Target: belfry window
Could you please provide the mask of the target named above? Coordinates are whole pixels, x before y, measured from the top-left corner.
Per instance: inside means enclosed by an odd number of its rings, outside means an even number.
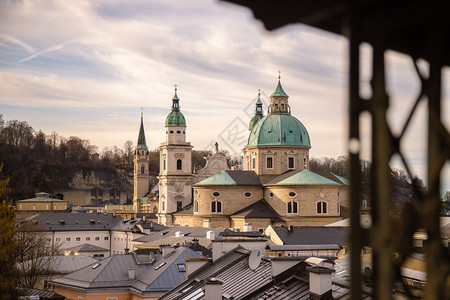
[[[304,158],[304,167],[306,170],[307,166],[307,160],[308,159]]]
[[[252,169],[255,170],[256,168],[256,159],[254,156],[252,159]]]
[[[284,104],[282,102],[281,107],[281,111],[284,111]]]
[[[279,104],[275,103],[275,111],[278,111],[278,105]]]
[[[141,174],[145,174],[145,166],[143,165],[141,165]]]
[[[179,159],[177,161],[177,170],[182,170],[182,161],[183,160]]]

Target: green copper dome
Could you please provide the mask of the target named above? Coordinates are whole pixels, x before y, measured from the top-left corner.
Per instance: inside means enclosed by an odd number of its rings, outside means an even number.
[[[179,111],[173,111],[167,116],[166,121],[166,126],[173,126],[186,127],[186,123],[184,115]]]
[[[258,121],[252,129],[249,136],[247,146],[270,145],[295,145],[311,147],[309,135],[303,124],[296,118],[288,114],[269,114]]]
[[[172,110],[169,114],[166,119],[165,125],[167,126],[171,126],[186,127],[186,121],[184,115],[180,112],[179,101],[180,100],[177,95],[177,94],[175,89],[175,94],[172,100],[173,101],[172,106]]]

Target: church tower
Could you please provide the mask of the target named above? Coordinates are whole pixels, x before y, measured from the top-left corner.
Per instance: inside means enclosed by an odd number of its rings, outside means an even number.
[[[299,171],[305,169],[309,169],[309,150],[311,146],[309,135],[304,125],[295,117],[291,115],[291,110],[288,101],[289,97],[283,89],[281,85],[280,75],[279,74],[277,87],[270,97],[271,102],[268,108],[268,114],[263,117],[259,95],[256,105],[255,115],[250,122],[249,128],[250,132],[247,144],[243,149],[244,155],[244,170],[254,171],[258,175],[279,175],[292,170]]]
[[[165,122],[166,132],[166,141],[161,144],[160,148],[160,173],[158,177],[159,181],[159,207],[158,222],[166,226],[172,226],[172,214],[192,202],[192,161],[191,159],[192,147],[190,143],[186,141],[186,121],[183,114],[181,113],[179,104],[180,100],[177,95],[177,89],[175,86],[175,93],[172,102],[171,111],[167,117]]]
[[[148,193],[149,189],[150,176],[149,173],[149,152],[146,143],[144,128],[143,123],[143,114],[141,111],[141,121],[138,139],[135,151],[134,160],[134,185],[133,208],[134,212],[139,213],[140,211],[140,198],[144,196]]]

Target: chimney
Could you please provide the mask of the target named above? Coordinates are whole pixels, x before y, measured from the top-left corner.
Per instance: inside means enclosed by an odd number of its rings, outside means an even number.
[[[128,278],[131,279],[135,279],[135,269],[133,268],[129,268],[128,271]]]
[[[288,231],[292,233],[294,229],[293,225],[291,225],[288,227]]]
[[[184,235],[180,232],[182,231],[176,231],[175,233],[175,237],[181,237]]]
[[[222,300],[222,288],[223,282],[218,279],[214,277],[211,277],[211,278],[205,281],[205,300]]]
[[[202,257],[203,258],[185,258],[186,264],[186,278],[189,278],[190,275],[203,266],[210,261],[210,260],[211,259]]]
[[[207,231],[206,235],[206,239],[207,238],[211,240],[214,240],[215,239],[215,235],[214,231],[210,230],[211,231]]]
[[[244,223],[243,231],[246,232],[251,232],[252,230],[252,225],[249,223]]]
[[[307,269],[309,272],[310,300],[329,300],[333,299],[332,294],[332,274],[336,271],[329,266],[332,267],[334,263],[318,258],[310,258],[305,261],[309,263]],[[318,262],[311,263],[307,261],[313,259]]]
[[[174,247],[173,247],[169,245],[163,245],[162,247],[161,245],[162,255],[165,258],[171,254],[175,250]]]

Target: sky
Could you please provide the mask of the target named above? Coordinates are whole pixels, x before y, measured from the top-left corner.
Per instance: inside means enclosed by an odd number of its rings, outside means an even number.
[[[77,136],[97,146],[100,153],[104,147],[122,147],[126,140],[137,141],[142,107],[147,143],[150,149],[156,149],[165,139],[164,121],[169,112],[176,83],[181,109],[187,120],[187,138],[196,150],[209,150],[215,142],[234,155],[240,155],[249,133],[247,129],[259,88],[265,111],[281,70],[281,84],[289,97],[292,114],[304,124],[310,135],[312,147],[309,155],[313,157],[338,157],[347,153],[348,120],[347,91],[347,57],[348,41],[343,37],[300,24],[286,26],[271,32],[266,31],[261,22],[253,18],[250,9],[214,0],[162,0],[158,1],[102,0],[96,1],[0,0],[0,112],[5,120],[25,120],[34,128],[49,134],[54,131],[65,137]],[[419,80],[409,57],[390,51],[386,54],[387,68],[387,85],[391,106],[388,112],[388,120],[394,133],[399,133],[419,91]],[[422,102],[401,145],[414,174],[426,180],[426,103]],[[362,95],[370,96],[370,46],[364,44],[361,48]],[[445,69],[443,81],[443,114],[445,125],[450,129],[450,71]],[[362,158],[370,157],[370,116],[362,116]],[[444,188],[450,190],[450,163],[447,163],[443,175]],[[400,167],[398,159],[393,158],[393,166]],[[426,73],[426,61],[421,64]]]

